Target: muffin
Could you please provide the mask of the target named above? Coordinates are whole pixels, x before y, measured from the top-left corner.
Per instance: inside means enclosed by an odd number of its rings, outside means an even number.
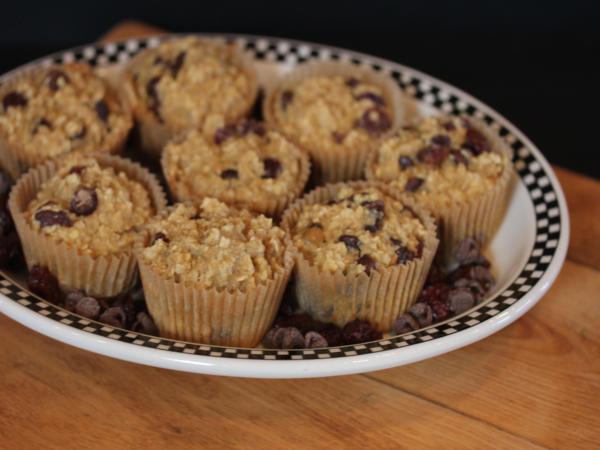
[[[51,158],[70,152],[85,153],[95,152],[108,153],[120,152],[125,144],[132,122],[130,111],[122,104],[116,94],[102,79],[95,75],[90,66],[78,63],[69,63],[64,65],[33,69],[13,76],[0,89],[0,163],[15,179],[29,168]]]
[[[402,114],[399,89],[391,79],[368,69],[341,63],[310,63],[294,70],[275,87],[268,89],[263,106],[264,115],[267,121],[275,125],[289,138],[310,153],[314,169],[319,175],[317,182],[331,182],[355,179],[362,176],[366,159],[382,135],[399,124]]]
[[[366,170],[367,179],[386,182],[399,191],[414,198],[415,202],[427,208],[437,218],[440,235],[440,258],[446,262],[450,262],[453,249],[466,238],[474,238],[482,245],[489,241],[502,218],[508,202],[513,171],[511,160],[511,150],[503,141],[483,124],[475,120],[456,117],[430,117],[422,120],[416,127],[401,129],[386,139],[372,156]]]
[[[213,198],[204,198],[200,204],[177,204],[151,220],[136,243],[135,250],[148,307],[162,335],[173,338],[218,345],[252,347],[256,346],[274,319],[293,265],[293,259],[286,234],[267,217],[254,214],[247,210],[236,210]]]
[[[215,40],[187,37],[168,40],[157,47],[145,50],[133,59],[125,72],[125,91],[137,120],[142,148],[155,155],[159,155],[170,138],[186,130],[201,129],[211,133],[228,123],[236,121],[248,114],[254,104],[257,93],[257,84],[255,72],[249,60],[232,46],[221,43]]]
[[[184,136],[168,143],[162,156],[162,168],[170,190],[176,200],[180,201],[201,199],[205,197],[214,197],[227,204],[248,209],[271,216],[278,216],[288,204],[297,198],[303,189],[309,175],[309,164],[307,155],[276,130],[252,121],[244,121],[218,129],[213,135],[205,136],[201,131],[193,131]]]
[[[52,160],[31,170],[18,181],[10,194],[9,205],[22,245],[29,270],[36,265],[45,266],[56,276],[63,290],[80,289],[92,296],[102,298],[113,297],[128,290],[135,283],[136,268],[133,245],[137,232],[156,212],[163,210],[166,206],[165,196],[154,176],[137,164],[119,157],[100,154],[87,155],[71,154],[56,160]]]
[[[328,184],[311,192],[296,202],[283,214],[282,225],[291,235],[296,255],[296,295],[300,310],[323,322],[332,322],[341,327],[355,319],[367,320],[381,332],[387,331],[397,316],[414,304],[424,283],[438,244],[434,222],[430,215],[412,202],[394,194],[382,184],[362,182]]]

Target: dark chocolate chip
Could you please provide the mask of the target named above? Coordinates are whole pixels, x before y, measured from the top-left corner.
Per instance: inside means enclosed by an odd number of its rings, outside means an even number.
[[[382,109],[378,107],[371,107],[364,112],[362,116],[358,120],[356,125],[364,129],[369,133],[374,135],[378,135],[388,130],[391,126],[391,120],[387,113]]]
[[[489,269],[483,266],[479,265],[471,266],[470,273],[470,277],[475,281],[479,282],[486,291],[492,286],[495,280]]]
[[[369,100],[375,104],[376,105],[381,106],[385,106],[385,100],[381,96],[371,92],[365,92],[353,97],[357,100],[362,100],[364,99]]]
[[[394,322],[392,326],[392,334],[402,334],[406,333],[411,332],[420,328],[420,326],[416,319],[410,314],[404,313],[399,316]]]
[[[77,303],[75,307],[75,313],[84,317],[91,319],[97,318],[100,313],[101,309],[99,303],[95,298],[87,296],[83,296]]]
[[[85,170],[87,166],[82,165],[72,166],[68,173],[69,174],[80,174]]]
[[[253,133],[257,135],[262,137],[266,134],[266,130],[262,124],[252,119],[248,119],[240,123],[236,130],[238,135],[243,136],[249,133]]]
[[[100,100],[95,104],[94,109],[98,117],[104,122],[106,122],[108,118],[109,114],[109,109],[107,104],[105,100]]]
[[[357,260],[357,264],[363,265],[365,268],[364,270],[367,275],[370,275],[372,270],[376,268],[377,264],[376,260],[368,254],[364,254]]]
[[[461,314],[469,309],[474,306],[475,302],[475,298],[472,292],[467,288],[462,287],[453,289],[448,293],[448,304],[450,308],[454,314]]]
[[[417,157],[422,163],[434,166],[438,166],[442,164],[449,154],[451,150],[447,147],[433,146],[429,146],[422,149],[417,153]]]
[[[72,140],[77,140],[82,139],[86,136],[87,132],[87,127],[84,125],[82,125],[82,126],[79,131],[78,131],[74,134],[68,137]]]
[[[382,334],[367,321],[358,319],[355,319],[344,326],[342,330],[342,337],[343,343],[348,345],[381,339]]]
[[[133,331],[156,336],[159,334],[159,331],[153,320],[150,315],[145,312],[139,312],[136,317],[136,321],[134,323],[132,327]]]
[[[398,162],[401,169],[404,170],[414,165],[413,159],[405,155],[401,155],[399,158]]]
[[[84,292],[80,290],[72,290],[67,292],[64,298],[64,305],[65,309],[70,310],[68,311],[74,312],[78,302],[86,296]]]
[[[227,125],[216,130],[214,137],[214,142],[218,145],[222,144],[226,140],[231,137],[235,136],[237,133],[237,127],[234,125]]]
[[[467,157],[465,157],[461,151],[456,149],[451,149],[450,153],[456,165],[461,164],[468,166],[469,164]]]
[[[397,264],[403,264],[414,259],[416,255],[406,247],[405,246],[401,246],[396,250],[397,260]]]
[[[373,224],[365,225],[364,229],[372,233],[379,231],[382,227],[385,214],[385,206],[383,200],[375,200],[371,201],[362,201],[361,205],[368,209],[371,216],[373,216],[375,220]]]
[[[294,94],[291,90],[286,90],[281,93],[280,100],[280,105],[281,109],[285,111],[290,103],[292,102],[294,98]]]
[[[421,327],[425,327],[431,325],[433,321],[433,312],[431,307],[426,303],[422,302],[418,302],[413,305],[408,311],[415,319]]]
[[[154,235],[152,240],[150,244],[150,246],[154,245],[158,240],[162,240],[163,241],[167,244],[170,243],[170,239],[162,232],[159,232]]]
[[[454,257],[461,266],[474,264],[478,264],[485,259],[482,254],[480,247],[478,243],[475,239],[471,238],[467,238],[459,243],[454,252]]]
[[[281,328],[279,333],[281,334],[281,349],[295,349],[304,348],[305,340],[302,334],[297,328],[293,327],[289,327],[285,328]]]
[[[482,153],[488,152],[492,151],[490,145],[484,135],[477,130],[473,128],[467,128],[466,139],[464,146],[469,150],[476,156]]]
[[[226,169],[221,172],[220,177],[223,179],[237,179],[239,175],[238,176],[238,171],[235,169]]]
[[[407,182],[405,186],[405,190],[409,192],[414,192],[418,190],[423,184],[425,181],[424,179],[417,177],[411,177]]]
[[[184,63],[186,55],[186,51],[183,51],[179,53],[174,61],[170,66],[171,73],[173,78],[177,78],[177,76]]]
[[[431,138],[431,143],[436,146],[445,147],[449,147],[451,142],[449,137],[448,136],[443,134],[438,134],[440,135],[436,135]]]
[[[59,90],[63,85],[69,83],[69,78],[64,72],[60,70],[54,69],[49,72],[46,78],[48,86],[51,90],[55,92]]]
[[[58,281],[55,276],[51,273],[47,267],[36,265],[34,265],[29,272],[28,277],[28,286],[30,291],[43,298],[54,303],[60,303],[60,290]]]
[[[358,237],[353,235],[341,235],[338,239],[339,242],[343,242],[349,250],[354,249],[358,250],[360,245],[360,241]]]
[[[52,126],[50,122],[45,118],[40,118],[36,123],[33,128],[32,132],[33,134],[37,134],[39,130],[43,127],[47,128],[51,130]]]
[[[23,107],[27,106],[28,102],[26,97],[22,94],[16,91],[12,91],[5,95],[3,99],[3,105],[5,112],[11,107]]]
[[[41,210],[36,212],[34,216],[35,220],[39,222],[42,228],[55,225],[59,226],[70,227],[73,225],[69,217],[65,211]]]
[[[101,322],[114,327],[121,328],[126,324],[127,318],[124,310],[122,306],[113,306],[115,307],[110,307],[103,312],[98,319]]]
[[[323,229],[323,228],[322,224],[314,222],[312,222],[309,226],[309,228],[316,228]]]
[[[359,85],[360,83],[360,82],[357,78],[351,77],[350,77],[345,80],[345,84],[350,87],[353,88]]]
[[[70,211],[79,216],[86,216],[92,214],[97,209],[98,203],[98,197],[95,189],[84,186],[79,186],[74,193],[70,205]]]
[[[327,340],[319,333],[315,331],[310,331],[305,334],[304,348],[324,348],[328,346]]]
[[[283,168],[279,160],[272,158],[267,158],[263,160],[264,169],[264,173],[262,177],[264,179],[272,179],[277,178],[280,174],[282,172]]]

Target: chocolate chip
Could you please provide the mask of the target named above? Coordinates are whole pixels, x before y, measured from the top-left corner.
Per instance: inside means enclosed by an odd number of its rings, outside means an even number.
[[[309,226],[309,228],[316,228],[323,229],[323,228],[322,224],[314,222],[312,222]]]
[[[401,155],[399,158],[398,162],[401,169],[404,170],[414,165],[413,159],[405,155]]]
[[[364,254],[357,260],[356,263],[362,265],[366,268],[364,270],[367,275],[370,275],[371,271],[376,268],[377,264],[376,260],[368,254]]]
[[[456,129],[456,128],[453,122],[451,121],[447,121],[442,125],[444,129],[448,131],[452,131]]]
[[[109,109],[107,104],[105,100],[100,100],[95,104],[94,109],[97,115],[103,122],[107,122],[107,121],[109,114]]]
[[[479,303],[483,298],[486,292],[486,290],[480,282],[473,280],[469,278],[459,278],[454,282],[453,286],[457,288],[465,288],[469,290],[474,297],[475,303]]]
[[[459,243],[454,252],[454,257],[461,266],[474,264],[478,264],[486,259],[482,255],[480,247],[476,240],[472,238],[467,238]]]
[[[477,130],[473,128],[467,128],[466,139],[464,146],[469,150],[476,156],[482,153],[488,152],[492,151],[490,145],[484,135]]]
[[[170,239],[162,232],[157,232],[153,237],[152,242],[151,240],[150,246],[154,245],[158,240],[162,240],[163,241],[167,244],[170,243]]]
[[[302,334],[297,328],[293,327],[289,327],[285,328],[281,328],[279,332],[281,336],[281,349],[295,349],[304,348],[305,340]]]
[[[136,317],[136,320],[133,325],[132,328],[133,331],[156,336],[159,334],[159,331],[155,324],[150,315],[145,312],[139,312]]]
[[[463,154],[460,150],[455,149],[451,149],[450,153],[456,165],[461,164],[468,166],[469,164],[468,160]]]
[[[84,292],[80,290],[71,290],[66,293],[64,299],[64,305],[65,309],[70,310],[68,311],[74,312],[77,304],[79,300],[86,296]]]
[[[381,96],[376,94],[372,92],[365,92],[353,97],[357,100],[365,100],[363,99],[369,100],[372,102],[376,105],[381,106],[385,106],[385,101]]]
[[[265,135],[266,131],[263,125],[256,121],[252,119],[248,119],[240,123],[237,129],[237,133],[243,137],[249,133],[253,133],[261,137]]]
[[[392,326],[392,333],[397,334],[402,334],[406,333],[411,332],[420,328],[420,325],[412,315],[407,313],[404,313],[399,316],[394,322]]]
[[[421,327],[425,327],[431,325],[433,321],[433,312],[431,307],[427,304],[423,302],[418,302],[413,305],[408,311],[415,319]]]
[[[72,166],[68,173],[69,174],[80,174],[85,170],[87,166],[82,165]]]
[[[83,296],[77,303],[75,307],[75,313],[84,317],[91,319],[95,319],[99,315],[101,310],[100,306],[98,302],[95,298],[87,296]]]
[[[365,111],[361,117],[357,120],[356,125],[366,130],[369,134],[378,135],[388,130],[391,126],[391,121],[387,113],[382,109],[378,107],[371,107]]]
[[[431,138],[431,143],[436,146],[445,147],[449,147],[451,142],[449,137],[448,136],[443,134],[438,134],[440,135],[436,135]]]
[[[237,179],[238,177],[238,171],[235,169],[226,169],[221,172],[220,177],[223,179]]]
[[[77,140],[82,139],[86,136],[87,132],[87,127],[84,125],[82,125],[82,126],[79,131],[78,131],[74,134],[68,137],[72,140]]]
[[[183,51],[179,53],[174,61],[170,66],[171,73],[173,78],[177,78],[177,76],[185,60],[186,54],[186,53],[187,52]]]
[[[73,225],[69,217],[65,211],[41,210],[36,212],[34,216],[35,220],[39,222],[42,228],[57,225],[57,226],[70,227]]]
[[[405,190],[409,192],[414,192],[418,190],[423,184],[426,181],[422,178],[418,177],[411,177],[407,182],[405,185]]]
[[[70,211],[79,216],[86,216],[92,214],[97,209],[98,203],[98,198],[95,189],[84,186],[79,186],[74,193],[70,205]]]
[[[60,290],[58,282],[55,276],[51,273],[47,267],[36,265],[34,265],[29,272],[28,277],[28,287],[31,292],[45,299],[54,303],[59,303],[60,299]]]
[[[214,137],[214,142],[218,145],[222,144],[226,140],[231,137],[237,135],[237,127],[234,125],[227,125],[216,130]]]
[[[465,288],[456,288],[451,290],[448,294],[448,304],[450,308],[454,314],[461,314],[469,309],[474,306],[475,302],[475,297],[469,289]]]
[[[353,235],[341,235],[338,239],[339,242],[343,242],[349,250],[354,249],[358,250],[360,245],[360,241],[358,237]]]
[[[355,319],[344,326],[342,330],[342,339],[344,343],[348,345],[381,339],[382,334],[367,321],[358,319]]]
[[[154,65],[158,65],[163,64],[164,61],[162,57],[159,55],[160,56],[156,56],[153,62]]]
[[[415,253],[411,251],[406,247],[405,246],[401,246],[396,250],[397,260],[397,264],[403,264],[412,260],[416,257]]]
[[[39,132],[40,128],[44,127],[50,129],[51,131],[52,127],[52,126],[50,122],[45,118],[42,118],[37,121],[32,130],[32,134],[36,134]]]
[[[264,173],[262,177],[264,179],[273,179],[277,178],[283,169],[281,164],[278,159],[272,158],[267,158],[263,160],[264,169]]]
[[[305,334],[304,348],[324,348],[328,346],[327,340],[319,333],[315,331],[310,331]]]
[[[115,307],[110,307],[103,312],[98,319],[101,322],[114,327],[121,328],[126,324],[127,318],[125,312],[121,306],[113,306]]]
[[[294,98],[294,94],[291,90],[286,90],[281,93],[280,100],[280,105],[281,109],[285,111],[290,103],[292,102]]]
[[[342,143],[345,137],[346,136],[342,133],[336,131],[332,131],[332,136],[335,142],[339,144]]]
[[[345,84],[350,87],[353,88],[359,85],[360,83],[360,82],[357,78],[351,77],[350,77],[345,80]]]
[[[478,282],[482,285],[485,290],[487,290],[491,287],[495,280],[491,273],[489,269],[481,265],[471,266],[470,275],[471,279]]]
[[[449,148],[445,147],[433,146],[429,146],[422,149],[417,153],[417,157],[422,163],[434,166],[440,166],[447,157],[450,152]]]
[[[372,233],[379,231],[382,227],[385,214],[385,206],[383,200],[375,200],[371,201],[364,201],[360,204],[369,210],[370,215],[374,217],[375,220],[373,224],[365,225],[364,229]]]
[[[27,106],[28,102],[26,97],[22,94],[16,91],[12,91],[5,95],[3,99],[3,105],[5,112],[11,107],[23,107]]]
[[[51,90],[55,92],[59,90],[63,85],[69,83],[69,79],[67,75],[63,71],[54,69],[49,72],[46,78],[48,86]]]

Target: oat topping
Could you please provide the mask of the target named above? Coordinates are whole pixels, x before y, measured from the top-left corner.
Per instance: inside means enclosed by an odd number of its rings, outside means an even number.
[[[168,214],[159,215],[147,225],[152,237],[147,247],[141,251],[141,258],[163,277],[172,277],[177,282],[190,282],[203,284],[207,288],[232,290],[237,289],[245,290],[267,281],[284,266],[285,236],[283,230],[273,224],[271,219],[261,215],[256,216],[245,210],[236,210],[215,199],[205,198],[200,205],[184,204],[176,204]]]
[[[233,48],[216,42],[187,37],[187,38],[168,40],[156,48],[145,51],[133,69],[132,76],[134,87],[138,97],[161,123],[165,123],[171,130],[178,131],[210,125],[213,129],[215,124],[227,123],[241,117],[246,112],[249,100],[252,95],[252,83],[248,75],[239,65],[234,58]]]
[[[493,151],[485,137],[464,119],[455,117],[432,117],[424,119],[416,128],[403,128],[383,142],[379,149],[372,171],[375,179],[388,182],[405,192],[412,193],[419,201],[432,208],[441,207],[448,207],[453,204],[465,202],[492,189],[509,161],[504,155]]]
[[[371,273],[372,269],[384,268],[404,263],[421,256],[423,245],[427,232],[425,226],[410,208],[406,207],[399,201],[374,188],[361,189],[346,187],[337,192],[335,200],[326,204],[315,204],[304,207],[292,232],[294,243],[299,251],[313,264],[329,272],[342,271],[347,274]]]
[[[217,198],[226,203],[251,207],[263,204],[270,198],[274,196],[284,197],[296,188],[301,181],[300,149],[290,142],[279,132],[265,128],[260,124],[250,121],[244,121],[237,124],[218,129],[214,135],[207,136],[198,131],[190,132],[182,142],[172,142],[165,149],[163,164],[166,179],[179,200],[191,200],[207,196]]]
[[[130,179],[122,172],[117,172],[111,167],[101,167],[95,159],[81,155],[73,154],[63,159],[59,171],[42,185],[36,197],[29,204],[26,213],[27,220],[32,227],[58,240],[77,246],[80,251],[94,255],[104,255],[129,250],[132,246],[137,231],[154,213],[149,193],[143,185],[136,181]]]
[[[40,70],[31,76],[24,76],[0,90],[2,101],[0,108],[0,132],[11,144],[37,160],[42,160],[72,151],[83,152],[100,151],[115,136],[124,135],[130,127],[130,118],[117,99],[107,88],[104,82],[94,74],[88,65],[72,63]]]
[[[391,127],[391,110],[384,97],[382,89],[375,85],[364,82],[356,78],[345,78],[341,76],[316,76],[304,80],[292,89],[285,89],[277,93],[275,98],[274,113],[276,121],[286,134],[290,136],[304,147],[312,151],[326,151],[335,148],[360,148],[371,145],[372,142]]]

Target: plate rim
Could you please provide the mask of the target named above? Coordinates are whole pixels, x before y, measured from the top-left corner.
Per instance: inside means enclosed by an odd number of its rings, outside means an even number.
[[[249,42],[258,47],[260,40],[277,47],[282,44],[310,48],[335,52],[361,64],[376,65],[391,72],[392,68],[408,77],[435,85],[451,93],[463,103],[467,101],[483,114],[511,132],[538,163],[555,194],[560,224],[558,240],[551,259],[545,271],[532,288],[510,306],[485,321],[448,335],[402,347],[362,354],[345,355],[336,358],[296,359],[293,354],[286,360],[274,359],[230,358],[170,351],[158,348],[152,348],[117,340],[109,335],[103,336],[71,326],[27,308],[0,292],[0,312],[28,327],[49,337],[79,348],[123,360],[153,366],[183,371],[217,375],[265,378],[291,378],[333,376],[379,370],[424,360],[462,347],[482,339],[502,329],[526,313],[544,296],[559,274],[566,257],[570,232],[568,209],[562,188],[552,168],[542,153],[524,133],[501,114],[461,89],[418,70],[386,59],[338,47],[305,41],[267,36],[229,33],[182,33],[129,38],[111,43],[93,43],[67,49],[37,59],[3,74],[0,81],[20,70],[64,57],[67,53],[85,52],[88,47],[97,51],[111,46],[127,48],[135,43],[135,52],[139,49],[140,43],[160,42],[173,36],[189,35],[210,36]],[[226,354],[229,348],[205,345],[208,349],[219,348]],[[490,303],[500,296],[501,292],[481,305]],[[28,293],[30,297],[46,303],[43,299]],[[525,186],[532,205],[531,190]],[[417,331],[430,330],[440,323]],[[517,176],[517,181],[525,184],[521,176]],[[525,266],[517,273],[516,278],[523,272]],[[4,283],[4,275],[0,273],[0,280]],[[289,350],[280,351],[290,356]],[[18,284],[13,282],[15,287],[21,290]],[[442,323],[452,322],[454,317]],[[153,338],[160,342],[165,338]]]

